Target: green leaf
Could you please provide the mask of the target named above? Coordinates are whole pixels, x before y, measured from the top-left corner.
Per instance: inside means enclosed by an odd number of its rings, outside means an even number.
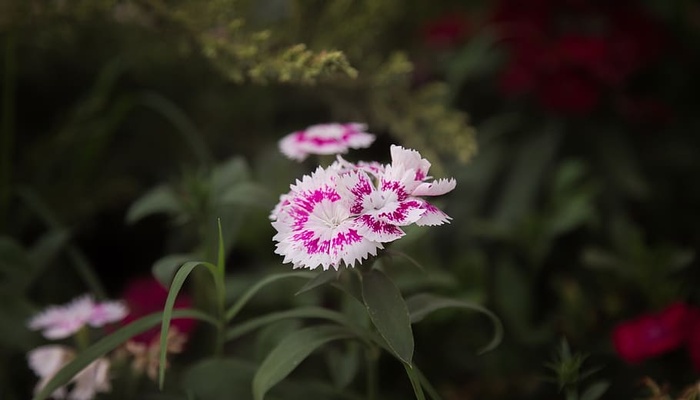
[[[414,342],[408,310],[399,290],[385,274],[378,270],[372,270],[362,275],[362,298],[372,322],[380,334],[386,341],[389,347],[396,357],[404,363],[411,365],[414,348]]]
[[[328,367],[328,371],[330,375],[335,387],[340,389],[348,387],[356,377],[359,370],[360,362],[360,349],[357,342],[348,342],[347,347],[343,349],[333,348],[329,348],[326,354],[326,359]]]
[[[266,209],[268,209],[274,206],[275,199],[269,190],[261,185],[253,182],[244,182],[233,185],[225,190],[219,199],[221,205],[239,205],[254,206]]]
[[[295,293],[295,296],[301,294],[338,279],[339,273],[340,272],[333,269],[329,269],[319,273],[313,278],[308,281],[300,290]]]
[[[244,158],[235,156],[216,166],[212,173],[212,187],[216,196],[221,196],[230,188],[247,181],[251,179],[251,172]]]
[[[141,318],[119,329],[113,333],[101,339],[80,353],[69,363],[65,366],[46,384],[41,391],[34,396],[33,400],[42,400],[46,399],[58,388],[66,384],[78,373],[88,366],[91,362],[113,350],[132,337],[148,330],[157,325],[163,317],[163,313],[157,312]],[[217,321],[209,316],[197,310],[182,309],[178,309],[171,314],[171,318],[193,318],[216,325]]]
[[[266,286],[279,280],[290,278],[313,278],[314,274],[310,272],[291,272],[287,273],[275,274],[262,279],[245,292],[242,297],[231,306],[227,311],[225,315],[226,321],[231,321],[252,297],[259,291]]]
[[[191,261],[184,264],[178,271],[172,281],[168,294],[164,308],[162,319],[160,336],[159,377],[159,387],[162,389],[164,383],[167,351],[166,350],[168,333],[173,312],[174,304],[178,294],[185,281],[194,268],[201,266],[206,268],[212,275],[216,287],[215,289],[219,294],[223,292],[223,281],[217,277],[217,267],[211,263],[198,261]],[[218,319],[216,324],[218,328]]]
[[[30,257],[22,246],[13,239],[6,237],[0,237],[0,279],[0,292],[6,293],[19,294],[26,288],[27,274],[33,272],[34,268]]]
[[[170,186],[164,185],[160,185],[150,190],[134,202],[127,211],[126,219],[127,223],[132,224],[152,214],[161,213],[175,214],[180,213],[183,209],[183,205],[175,192]]]
[[[10,351],[27,352],[37,345],[40,340],[38,335],[28,329],[26,322],[36,311],[24,296],[18,296],[11,293],[0,295],[0,343],[2,343],[3,353],[7,354]]]
[[[608,389],[610,385],[608,382],[603,381],[599,381],[590,385],[581,395],[580,400],[597,400],[601,398]]]
[[[183,378],[183,383],[184,389],[198,400],[241,399],[250,399],[252,395],[250,383],[253,378],[255,370],[250,363],[244,361],[227,358],[211,358],[197,363],[187,370]]]
[[[335,326],[316,326],[297,331],[281,341],[275,349],[264,360],[256,373],[252,383],[254,400],[262,400],[269,389],[286,377],[305,359],[316,349],[331,341],[355,337],[352,333],[343,328]]]
[[[357,327],[354,323],[343,314],[338,312],[318,307],[304,307],[295,309],[267,314],[241,323],[236,324],[233,328],[229,329],[226,334],[226,340],[233,340],[264,326],[281,320],[293,318],[306,318],[323,319],[337,323],[346,327],[352,330],[359,336],[363,336],[361,329]]]
[[[485,315],[490,318],[494,326],[494,333],[493,338],[489,344],[479,350],[479,354],[492,350],[501,342],[503,335],[503,326],[501,321],[493,312],[478,304],[459,300],[444,298],[429,294],[419,294],[407,299],[406,304],[409,311],[411,323],[415,323],[419,322],[429,314],[440,309],[451,308],[459,308],[477,311]]]
[[[38,241],[33,246],[29,255],[32,262],[38,270],[43,271],[48,265],[52,261],[56,258],[69,242],[70,236],[69,232],[65,229],[56,229],[48,232],[40,237]]]
[[[168,255],[161,258],[154,263],[152,267],[152,274],[158,281],[166,287],[170,286],[173,278],[177,271],[183,264],[197,257],[193,254],[171,254],[173,255]]]
[[[404,363],[404,367],[411,384],[414,391],[415,397],[418,400],[425,400],[425,396],[423,390],[420,377],[416,370],[414,370],[412,365]]]

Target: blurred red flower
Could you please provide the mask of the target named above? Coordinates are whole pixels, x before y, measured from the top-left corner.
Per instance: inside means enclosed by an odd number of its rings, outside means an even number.
[[[620,324],[615,327],[612,334],[613,343],[619,356],[628,363],[638,363],[652,357],[657,356],[681,346],[686,343],[690,333],[691,311],[689,307],[683,303],[678,302],[672,304],[658,313],[646,314]]]
[[[149,276],[132,279],[127,285],[122,294],[122,298],[126,303],[130,313],[122,320],[122,324],[126,325],[133,321],[149,314],[163,310],[168,294],[168,290],[164,287],[153,277]],[[192,331],[196,324],[196,320],[192,319],[174,319],[171,323],[171,327],[176,327],[179,333],[187,335]],[[150,344],[160,333],[160,327],[155,327],[132,338],[131,340],[139,343]],[[174,309],[188,308],[192,306],[192,300],[186,293],[180,292],[175,302]]]
[[[528,2],[513,0],[501,0],[490,21],[500,33],[502,45],[510,57],[499,79],[499,88],[505,96],[510,97],[533,94],[544,108],[560,113],[579,115],[591,112],[598,106],[605,94],[625,85],[631,76],[659,58],[664,40],[660,26],[647,15],[638,3],[632,1],[610,2],[599,2],[539,0]]]
[[[687,340],[688,342],[688,349],[689,355],[695,370],[700,373],[700,308],[694,307],[690,313],[690,327]]]
[[[426,21],[422,27],[421,32],[423,41],[427,46],[438,49],[450,48],[461,44],[467,37],[471,29],[470,21],[464,13],[460,12],[454,12],[441,15],[436,18]]]

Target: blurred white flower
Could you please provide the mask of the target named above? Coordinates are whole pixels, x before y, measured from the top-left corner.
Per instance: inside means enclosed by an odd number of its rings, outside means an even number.
[[[104,358],[99,358],[90,364],[71,379],[72,388],[69,392],[66,387],[61,387],[52,393],[52,397],[57,399],[80,400],[92,400],[97,392],[108,392],[111,388],[109,377],[110,362]],[[45,345],[37,348],[29,352],[27,358],[30,367],[40,379],[34,390],[35,394],[42,390],[51,379],[67,364],[75,357],[75,353],[70,347],[59,345]]]

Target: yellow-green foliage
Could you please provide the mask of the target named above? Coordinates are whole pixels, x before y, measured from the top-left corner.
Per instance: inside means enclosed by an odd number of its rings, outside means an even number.
[[[437,162],[445,156],[465,162],[475,153],[476,147],[473,130],[466,115],[448,107],[444,84],[431,83],[414,88],[412,82],[413,65],[400,47],[410,45],[410,39],[395,31],[412,11],[410,5],[400,0],[213,0],[209,1],[195,0],[60,0],[45,2],[15,0],[4,6],[10,14],[22,16],[26,26],[40,23],[43,17],[67,16],[88,19],[98,12],[105,18],[121,24],[134,24],[151,31],[174,43],[186,53],[194,51],[203,55],[225,77],[236,83],[318,85],[312,93],[327,104],[331,114],[335,119],[368,121],[374,131],[385,131]],[[0,19],[0,27],[7,29],[9,22]],[[264,7],[272,7],[276,12],[270,12]]]

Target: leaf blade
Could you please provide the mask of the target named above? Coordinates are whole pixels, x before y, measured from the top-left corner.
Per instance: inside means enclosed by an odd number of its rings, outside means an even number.
[[[352,338],[353,334],[347,330],[337,326],[315,326],[298,331],[282,340],[264,360],[253,378],[253,396],[255,400],[262,400],[269,389],[286,377],[305,359],[315,350],[328,342],[341,339]]]
[[[399,290],[385,274],[378,270],[372,270],[362,275],[362,298],[371,320],[380,334],[386,341],[393,354],[400,360],[410,366],[414,349],[414,341],[407,307]]]

